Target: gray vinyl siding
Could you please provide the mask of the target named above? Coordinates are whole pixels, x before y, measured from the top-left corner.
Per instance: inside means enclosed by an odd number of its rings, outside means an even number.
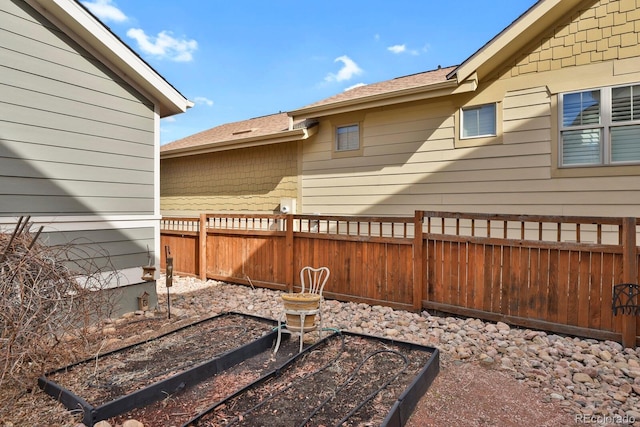
[[[134,228],[132,229],[113,229],[70,231],[54,233],[44,233],[39,237],[39,241],[49,246],[58,246],[68,248],[65,252],[70,262],[69,268],[73,268],[78,266],[87,267],[91,264],[103,271],[116,270],[137,267],[148,264],[147,247],[153,258],[154,252],[154,228]]]
[[[22,1],[0,1],[0,201],[0,216],[37,215],[150,215],[154,213],[154,108],[152,104],[85,50]]]
[[[147,264],[147,247],[154,254],[155,230],[148,220],[142,225],[132,220],[133,216],[144,218],[155,215],[155,118],[153,102],[147,99],[77,43],[23,1],[3,0],[0,4],[0,217],[15,219],[26,214],[37,222],[39,217],[45,218],[31,228],[33,233],[41,223],[50,231],[40,235],[39,242],[70,248],[66,253],[72,261],[102,271],[131,269]],[[55,218],[64,223],[64,227],[55,223]]]

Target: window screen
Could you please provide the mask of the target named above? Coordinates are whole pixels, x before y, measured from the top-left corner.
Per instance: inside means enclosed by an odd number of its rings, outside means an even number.
[[[336,132],[336,151],[342,151],[359,150],[359,126],[357,125],[353,125],[337,127]]]
[[[485,136],[496,136],[496,104],[488,104],[482,106],[466,108],[462,108],[462,138],[467,138]]]

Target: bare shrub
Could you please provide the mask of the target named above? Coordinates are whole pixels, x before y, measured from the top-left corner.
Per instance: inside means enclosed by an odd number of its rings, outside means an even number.
[[[61,363],[67,363],[76,354],[82,353],[83,339],[94,324],[112,313],[113,304],[105,292],[95,292],[103,289],[116,279],[114,269],[107,260],[102,266],[95,264],[95,259],[108,260],[108,253],[96,254],[96,245],[80,245],[72,243],[61,246],[50,246],[39,243],[41,229],[32,234],[29,218],[21,218],[12,232],[0,232],[0,358],[0,389],[12,389],[22,394],[34,386],[37,377]]]

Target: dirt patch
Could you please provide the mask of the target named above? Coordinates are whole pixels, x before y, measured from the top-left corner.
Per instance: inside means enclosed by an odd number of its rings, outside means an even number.
[[[167,392],[164,398],[152,404],[125,413],[109,420],[114,425],[122,424],[126,419],[134,418],[148,426],[184,424],[204,411],[209,412],[193,425],[216,426],[251,426],[380,425],[400,396],[430,360],[432,352],[421,346],[393,342],[368,336],[336,333],[299,356],[297,338],[285,340],[275,356],[271,347],[197,384]],[[130,347],[98,356],[49,375],[48,379],[70,391],[95,407],[109,403],[196,366],[257,339],[273,330],[273,322],[235,314],[230,314],[209,319]],[[227,398],[260,378],[268,378],[232,399]],[[316,341],[315,331],[307,337]]]
[[[216,403],[237,392],[283,364],[298,351],[298,342],[287,340],[282,343],[281,349],[275,357],[269,352],[260,353],[218,374],[179,392],[168,395],[163,399],[145,407],[135,409],[125,414],[108,420],[113,425],[120,425],[128,419],[135,419],[141,421],[147,426],[172,426],[183,425]]]
[[[520,382],[505,372],[483,366],[476,362],[463,363],[459,361],[450,361],[444,360],[439,373],[430,388],[420,401],[405,427],[494,426],[506,427],[535,426],[546,427],[569,426],[578,426],[573,413],[569,413],[559,402],[545,401],[545,394]]]
[[[313,350],[286,367],[277,375],[235,397],[218,404],[192,425],[205,426],[271,426],[275,427],[304,426],[333,426],[337,425],[352,426],[376,426],[381,424],[398,399],[428,362],[432,353],[424,350],[395,343],[384,342],[371,337],[334,335]]]
[[[451,360],[446,353],[441,353],[441,365],[439,374],[428,391],[419,402],[407,424],[408,427],[489,426],[514,426],[529,425],[552,426],[576,426],[574,412],[557,402],[545,402],[548,393],[515,379],[509,373],[486,367],[474,362],[463,362]],[[179,425],[235,391],[250,383],[259,377],[259,361],[251,362],[245,363],[216,377],[217,385],[213,386],[206,382],[178,393],[145,408],[133,411],[117,419],[110,420],[114,426],[121,425],[124,420],[139,417],[145,420],[145,411],[152,411],[157,422],[144,423],[147,427]],[[0,390],[0,425],[32,426],[76,426],[82,417],[68,411],[58,402],[37,388],[26,390],[6,388]],[[114,324],[116,331],[106,336],[99,332],[87,337],[90,341],[87,347],[68,343],[76,360],[61,360],[58,366],[62,366],[120,346],[137,342],[144,342],[160,334],[184,326],[193,319],[151,317],[136,316],[125,322]],[[279,358],[297,353],[297,339],[285,342],[278,353]],[[193,406],[194,413],[187,412],[183,404],[192,400],[197,403]],[[202,390],[212,393],[210,400],[206,394]],[[260,363],[270,363],[268,357]]]
[[[272,330],[274,323],[235,314],[228,314],[205,320],[122,350],[105,354],[48,375],[49,380],[72,392],[94,406],[98,406],[168,378],[214,358],[219,355],[255,340]]]

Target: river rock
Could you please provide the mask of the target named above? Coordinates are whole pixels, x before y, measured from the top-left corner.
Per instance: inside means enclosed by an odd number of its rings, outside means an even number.
[[[640,423],[640,349],[626,349],[616,342],[565,336],[538,330],[514,328],[502,322],[495,323],[473,318],[464,319],[451,316],[437,316],[424,310],[419,314],[377,305],[326,300],[323,306],[323,321],[325,328],[344,330],[436,347],[440,350],[441,363],[479,363],[506,372],[514,378],[540,391],[543,400],[556,402],[571,413],[585,416],[616,417],[626,416]],[[202,317],[232,311],[276,319],[282,314],[280,291],[232,284],[211,280],[202,281],[195,278],[174,277],[173,286],[170,291],[172,319],[168,322],[191,322]],[[157,282],[160,310],[155,313],[156,317],[166,316],[166,289],[163,275]],[[146,337],[142,332],[137,340]]]

